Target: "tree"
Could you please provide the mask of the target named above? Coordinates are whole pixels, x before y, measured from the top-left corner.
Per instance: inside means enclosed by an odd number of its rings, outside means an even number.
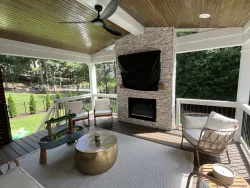
[[[29,110],[30,108],[30,114],[35,114],[36,112],[36,102],[33,94],[31,94],[30,97]]]
[[[96,65],[97,79],[98,88],[105,91],[105,93],[110,93],[112,90],[116,91],[116,76],[115,67],[116,69],[114,62],[109,62],[105,63],[99,64]]]
[[[68,97],[72,97],[72,92],[69,92],[68,95]]]
[[[47,91],[46,98],[46,110],[47,112],[50,107],[51,105],[51,99],[49,94]]]
[[[196,99],[219,100],[226,100],[235,101],[237,94],[238,79],[240,59],[240,55],[241,47],[232,47],[230,48],[226,48],[196,52],[185,53],[177,55],[177,59],[176,96],[178,98],[192,98]]]
[[[60,92],[57,92],[56,95],[56,99],[60,99],[61,97],[61,96]],[[58,109],[62,109],[62,104],[60,102],[58,107],[60,108]]]
[[[8,100],[8,108],[9,116],[12,118],[17,116],[17,111],[15,103],[11,95],[9,95]]]

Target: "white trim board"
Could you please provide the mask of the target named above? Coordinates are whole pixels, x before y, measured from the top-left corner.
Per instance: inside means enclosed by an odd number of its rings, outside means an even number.
[[[27,43],[12,40],[0,38],[0,54],[16,56],[20,56],[38,58],[56,60],[70,61],[74,62],[91,63],[91,55],[80,53],[54,48],[38,45]]]
[[[176,38],[176,46],[175,44],[176,49],[176,53],[182,53],[212,49],[228,47],[239,46],[243,44],[244,42],[244,30],[243,26],[238,28],[226,28],[208,31],[206,32],[199,33]]]
[[[91,55],[91,62],[95,64],[98,63],[108,62],[115,61],[116,59],[116,54],[115,50],[109,50],[105,51],[102,51],[95,53]]]

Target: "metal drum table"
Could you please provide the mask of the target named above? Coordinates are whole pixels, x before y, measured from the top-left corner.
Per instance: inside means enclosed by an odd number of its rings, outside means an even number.
[[[95,175],[100,174],[107,171],[108,170],[113,166],[117,158],[118,152],[117,138],[116,137],[112,132],[106,131],[96,131],[85,135],[79,139],[76,145],[75,150],[75,161],[77,169],[81,172],[85,174],[91,175]]]

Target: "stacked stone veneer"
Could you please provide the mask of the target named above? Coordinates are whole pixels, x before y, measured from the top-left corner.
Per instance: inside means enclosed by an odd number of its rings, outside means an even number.
[[[138,124],[146,126],[155,127],[166,130],[171,130],[174,124],[175,110],[175,72],[176,64],[174,47],[175,33],[175,28],[157,27],[149,27],[145,29],[144,34],[136,36],[129,34],[120,39],[116,41],[116,56],[122,55],[157,50],[161,50],[161,73],[160,82],[164,85],[164,89],[160,89],[159,91],[142,91],[129,89],[119,87],[122,82],[118,59],[117,60],[117,80],[118,84],[117,89],[118,117],[119,120],[131,123]],[[128,113],[128,97],[141,98],[156,99],[157,116],[156,121],[157,122],[153,122],[131,118],[129,118]]]

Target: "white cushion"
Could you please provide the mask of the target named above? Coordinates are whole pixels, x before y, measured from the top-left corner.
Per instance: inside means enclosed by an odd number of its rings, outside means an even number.
[[[186,139],[192,144],[195,146],[199,145],[198,144],[198,143],[202,129],[196,129],[190,128],[192,129],[184,129],[183,134],[184,134]]]
[[[237,120],[226,117],[213,111],[210,114],[205,127],[210,129],[217,130],[228,130],[230,129],[231,131],[238,122]]]
[[[33,178],[25,171],[20,167],[17,167],[12,170],[11,170],[0,176],[0,187],[3,188],[42,188],[44,187]]]
[[[185,128],[201,129],[205,127],[208,117],[206,116],[203,117],[199,116],[190,116],[186,115],[184,116],[184,120]]]
[[[95,102],[95,109],[96,111],[103,110],[110,110],[110,103],[109,98],[104,98],[106,99],[96,99]]]
[[[111,115],[112,114],[111,110],[98,110],[100,111],[95,111],[95,115],[97,116],[104,115]]]
[[[77,114],[77,116],[71,120],[75,121],[81,119],[88,118],[88,113],[80,113],[82,114]]]
[[[69,112],[69,110],[71,114],[72,113],[78,114],[82,112],[83,110],[83,105],[82,101],[75,101],[71,102],[66,102],[65,105],[66,114],[70,113]]]

